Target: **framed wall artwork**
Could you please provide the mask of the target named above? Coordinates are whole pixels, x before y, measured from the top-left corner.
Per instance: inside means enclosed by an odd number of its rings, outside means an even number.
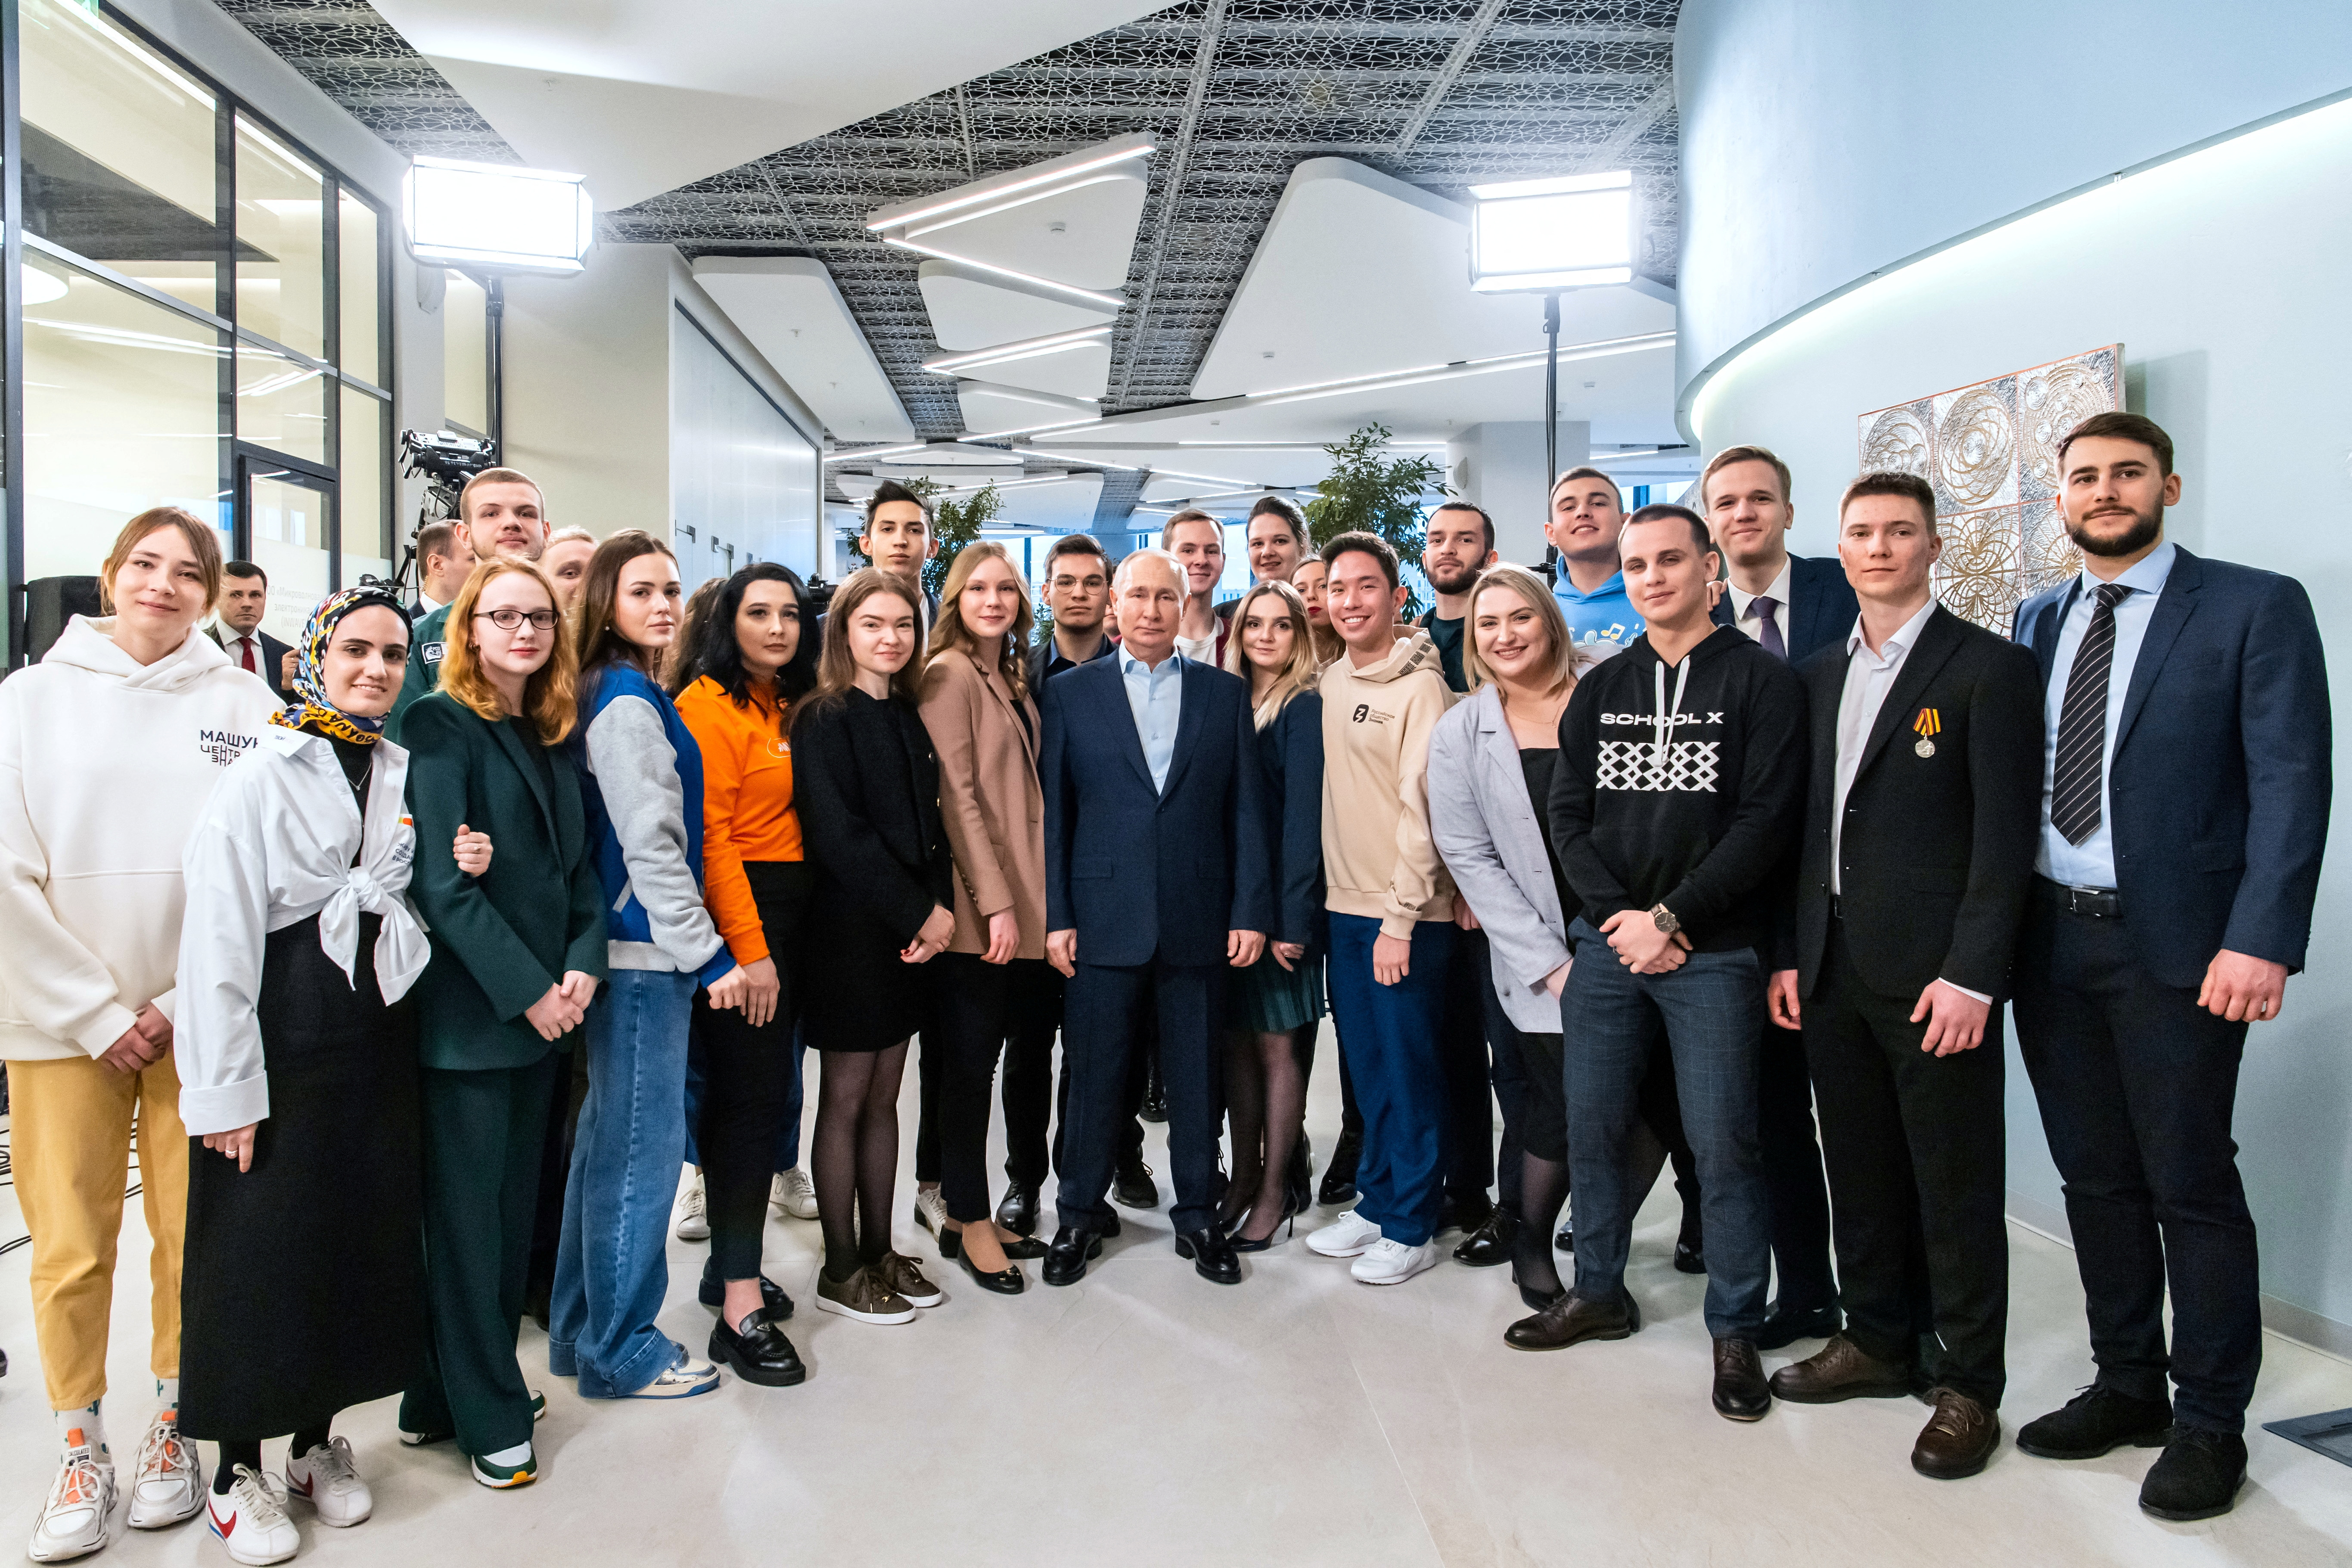
[[[2074,426],[2092,415],[2121,408],[2124,347],[2119,342],[1980,382],[1860,415],[1858,422],[1860,471],[1903,470],[1925,477],[1935,491],[1943,552],[1934,571],[1933,591],[1948,609],[1977,624],[2007,636],[2018,604],[2080,570],[2080,554],[2066,535],[2057,506],[2057,445]]]

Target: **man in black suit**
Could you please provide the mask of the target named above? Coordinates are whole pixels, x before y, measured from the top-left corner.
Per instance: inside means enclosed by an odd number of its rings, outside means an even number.
[[[1839,560],[1793,557],[1786,547],[1791,519],[1790,470],[1777,455],[1759,446],[1725,447],[1711,459],[1698,481],[1711,532],[1727,563],[1727,581],[1712,612],[1716,624],[1733,626],[1792,664],[1801,664],[1820,648],[1837,645],[1852,635],[1860,606]],[[1837,1284],[1831,1265],[1829,1202],[1814,1127],[1812,1094],[1802,1038],[1793,1028],[1767,1028],[1759,1070],[1759,1142],[1770,1205],[1771,1239],[1779,1289],[1770,1314],[1756,1340],[1760,1350],[1778,1350],[1801,1338],[1829,1335],[1840,1327]]]
[[[2322,644],[2304,587],[2284,575],[2195,556],[2163,538],[2163,511],[2181,495],[2169,437],[2145,416],[2110,412],[2082,422],[2059,447],[2059,504],[2084,570],[2018,609],[2015,637],[2037,656],[2046,688],[2042,826],[2016,980],[2019,1039],[2064,1191],[2098,1375],[2084,1395],[2019,1431],[2018,1447],[2045,1458],[2089,1458],[2121,1444],[2166,1445],[2139,1494],[2143,1510],[2170,1521],[2226,1513],[2244,1476],[2243,1419],[2261,1359],[2258,1248],[2230,1132],[2247,1025],[2277,1017],[2287,976],[2304,964],[2332,793],[2330,706]],[[2168,1283],[2173,1315],[2170,1355],[2163,1321]]]
[[[1217,1046],[1225,967],[1245,968],[1260,956],[1273,911],[1263,784],[1246,682],[1175,653],[1185,574],[1170,554],[1149,548],[1129,553],[1114,581],[1124,639],[1117,657],[1088,662],[1046,681],[1041,712],[1048,959],[1066,978],[1065,1052],[1071,1077],[1057,1205],[1060,1224],[1042,1270],[1048,1285],[1074,1284],[1119,1221],[1106,1202],[1141,1014],[1153,1006],[1166,1085],[1177,1252],[1213,1283],[1238,1283],[1240,1261],[1217,1223],[1221,1102]]]
[[[237,666],[260,677],[282,702],[292,703],[293,648],[259,629],[266,614],[268,586],[265,570],[248,560],[226,563],[216,622],[207,632]]]
[[[1978,1474],[1999,1445],[2008,1282],[2004,1197],[2003,1051],[1998,999],[2005,994],[2036,843],[2041,725],[2039,673],[2023,649],[1946,611],[1930,596],[1929,570],[1940,553],[1932,489],[1915,474],[1877,472],[1853,480],[1841,503],[1839,552],[1862,608],[1843,645],[1822,648],[1802,665],[1810,708],[1811,783],[1795,895],[1795,968],[1775,972],[1769,991],[1775,1024],[1801,1030],[1819,1106],[1847,1323],[1822,1351],[1774,1374],[1775,1396],[1803,1404],[1902,1394],[1932,1381],[1936,1412],[1913,1447],[1913,1468],[1937,1479]],[[1921,1332],[1933,1329],[1941,1364],[1914,1371]],[[1922,1296],[1933,1300],[1933,1324],[1917,1321]]]

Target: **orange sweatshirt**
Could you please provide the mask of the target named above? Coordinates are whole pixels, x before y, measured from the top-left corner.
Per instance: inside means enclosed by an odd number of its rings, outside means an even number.
[[[743,861],[797,861],[803,858],[801,830],[794,807],[792,752],[778,708],[757,698],[740,709],[711,679],[696,680],[677,700],[677,710],[701,751],[704,785],[704,884],[706,903],[736,963],[746,965],[771,955]]]

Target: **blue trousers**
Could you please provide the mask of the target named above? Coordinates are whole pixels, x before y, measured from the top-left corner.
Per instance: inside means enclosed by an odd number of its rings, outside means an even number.
[[[551,1370],[558,1376],[577,1375],[583,1397],[622,1397],[641,1389],[674,1363],[680,1348],[655,1325],[668,1289],[666,1241],[686,1144],[685,1085],[689,1016],[698,981],[693,974],[615,968],[587,1015],[589,1090],[582,1108],[567,1187],[551,1309],[549,1351]]]
[[[1448,973],[1458,928],[1449,921],[1420,921],[1412,938],[1408,974],[1394,986],[1380,984],[1373,973],[1373,945],[1381,923],[1375,918],[1330,913],[1329,991],[1336,1027],[1345,1041],[1349,1066],[1364,1121],[1364,1142],[1358,1169],[1358,1215],[1381,1226],[1383,1237],[1409,1246],[1425,1245],[1433,1235],[1441,1208],[1448,1140],[1448,1089],[1443,1057]]]
[[[1640,1092],[1653,1044],[1662,1029],[1671,1051],[1683,1121],[1700,1176],[1708,1281],[1704,1311],[1711,1336],[1750,1337],[1764,1322],[1770,1268],[1769,1211],[1758,1142],[1758,1076],[1766,1014],[1765,975],[1753,950],[1689,954],[1675,971],[1637,975],[1622,965],[1598,930],[1580,919],[1570,930],[1576,959],[1561,998],[1571,1184],[1575,1204],[1576,1289],[1606,1299],[1622,1291],[1633,1215],[1643,1194],[1634,1190],[1627,1143],[1639,1113]]]

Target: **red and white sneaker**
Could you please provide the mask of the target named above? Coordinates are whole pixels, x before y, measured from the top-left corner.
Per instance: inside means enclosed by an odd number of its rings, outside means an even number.
[[[34,1562],[60,1562],[99,1552],[109,1543],[112,1511],[117,1497],[117,1484],[112,1464],[100,1458],[79,1429],[68,1433],[70,1447],[39,1516],[26,1552]]]
[[[144,1531],[166,1528],[194,1517],[203,1507],[205,1482],[200,1459],[194,1446],[178,1432],[175,1409],[158,1412],[142,1439],[134,1468],[128,1518],[130,1527]]]
[[[364,1481],[357,1475],[348,1440],[338,1436],[305,1454],[289,1458],[285,1473],[289,1496],[303,1498],[313,1505],[320,1523],[338,1528],[356,1525],[371,1517],[373,1504],[372,1494]]]
[[[299,1549],[299,1536],[268,1479],[240,1463],[228,1493],[207,1492],[205,1499],[209,1524],[235,1562],[253,1565],[272,1564],[290,1560]]]

